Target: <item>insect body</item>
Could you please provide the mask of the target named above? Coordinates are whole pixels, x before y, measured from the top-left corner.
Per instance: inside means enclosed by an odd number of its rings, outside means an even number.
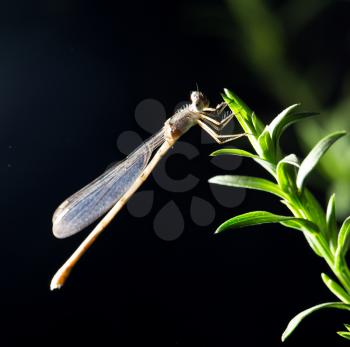
[[[231,114],[219,121],[216,116],[221,115],[226,106],[225,102],[214,108],[210,108],[208,100],[203,93],[196,91],[191,93],[191,103],[177,112],[165,122],[163,128],[147,140],[122,161],[111,167],[99,177],[64,201],[56,210],[53,216],[53,232],[56,237],[63,238],[70,236],[82,230],[104,215],[105,215],[62,267],[56,273],[51,282],[51,290],[61,287],[64,283],[76,263],[85,252],[146,179],[160,160],[182,135],[192,127],[197,124],[220,144],[239,138],[245,134],[220,135],[220,132],[234,116]],[[157,150],[152,158],[152,153]]]

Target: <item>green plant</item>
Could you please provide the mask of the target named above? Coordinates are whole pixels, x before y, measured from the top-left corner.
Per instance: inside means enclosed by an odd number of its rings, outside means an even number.
[[[340,2],[326,0],[320,1],[286,0],[277,2],[262,0],[225,0],[221,2],[214,1],[204,2],[192,7],[187,3],[183,15],[188,17],[188,24],[192,24],[194,19],[196,25],[188,25],[188,29],[206,41],[215,37],[226,43],[227,54],[231,55],[230,59],[235,62],[236,69],[226,69],[227,77],[237,78],[237,67],[244,70],[245,75],[250,75],[260,82],[251,87],[257,90],[262,86],[261,93],[282,104],[289,104],[296,99],[301,99],[308,108],[324,110],[319,117],[311,118],[296,127],[298,137],[303,153],[307,153],[318,139],[337,129],[349,129],[350,97],[350,73],[337,74],[339,63],[333,52],[338,52],[345,46],[342,40],[333,40],[334,37],[345,37],[344,33],[339,35],[338,31],[330,31],[329,40],[323,36],[324,23],[332,23],[343,10]],[[325,160],[320,161],[319,174],[323,176],[323,180],[314,180],[313,185],[318,186],[327,181],[327,193],[335,192],[337,196],[337,220],[344,219],[350,212],[350,154],[348,150],[350,143],[350,135],[337,145],[337,150],[328,152]],[[318,46],[321,37],[324,46],[331,47],[326,54],[321,54],[321,59],[313,59],[308,64],[300,54],[296,59],[291,59],[290,52],[303,52],[307,50],[307,57],[320,55]],[[312,27],[313,46],[305,38],[305,34],[309,33]],[[331,26],[336,29],[344,31],[343,26]]]
[[[350,239],[350,216],[345,220],[340,228],[337,228],[335,208],[335,195],[330,196],[326,212],[313,195],[305,186],[306,179],[326,151],[339,139],[345,135],[345,130],[332,133],[320,140],[301,163],[295,154],[284,155],[279,144],[279,140],[284,130],[294,122],[316,115],[315,113],[296,111],[298,104],[290,106],[279,114],[270,124],[266,125],[252,112],[246,104],[230,91],[226,89],[223,97],[247,135],[256,154],[241,149],[231,148],[226,148],[215,151],[212,155],[235,155],[251,158],[259,164],[271,174],[274,181],[263,178],[255,177],[231,175],[218,176],[211,178],[208,182],[222,185],[260,190],[276,195],[293,215],[278,215],[265,211],[257,211],[245,213],[234,217],[226,221],[217,228],[216,233],[229,229],[238,228],[266,223],[279,223],[287,227],[301,231],[314,252],[325,260],[333,273],[336,279],[332,279],[326,274],[322,272],[321,277],[324,283],[328,288],[340,301],[323,303],[310,308],[300,313],[291,320],[282,336],[283,342],[304,318],[313,312],[325,308],[336,308],[350,311],[350,272],[345,257],[349,247]],[[350,339],[350,326],[346,325],[347,331],[337,332],[341,336]]]

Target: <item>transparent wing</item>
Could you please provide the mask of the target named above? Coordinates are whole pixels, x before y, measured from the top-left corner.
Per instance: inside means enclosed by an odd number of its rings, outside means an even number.
[[[64,201],[56,210],[53,216],[53,232],[56,237],[63,238],[70,236],[80,231],[92,223],[108,211],[126,192],[143,171],[150,159],[152,152],[163,143],[164,139],[163,129],[146,141],[121,162],[118,162],[89,184]]]

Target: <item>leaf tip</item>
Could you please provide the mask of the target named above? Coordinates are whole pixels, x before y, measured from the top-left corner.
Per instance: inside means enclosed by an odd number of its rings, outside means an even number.
[[[327,274],[323,273],[321,273],[321,278],[326,285],[327,285],[327,282],[328,284],[331,280]]]
[[[211,177],[213,178],[208,179],[208,183],[212,183],[210,184],[215,183],[215,179],[214,181],[215,177]]]
[[[290,334],[286,331],[284,331],[281,337],[281,342],[285,342],[285,341],[289,335]]]
[[[222,232],[224,230],[220,227],[222,226],[220,226],[215,230],[214,235],[216,235]]]

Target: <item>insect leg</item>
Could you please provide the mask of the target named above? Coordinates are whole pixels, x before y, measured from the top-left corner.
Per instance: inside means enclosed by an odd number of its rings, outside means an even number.
[[[198,120],[198,125],[212,137],[217,143],[221,144],[226,143],[247,135],[248,134],[243,133],[239,134],[227,135],[221,135],[217,133],[206,124],[200,120]]]

